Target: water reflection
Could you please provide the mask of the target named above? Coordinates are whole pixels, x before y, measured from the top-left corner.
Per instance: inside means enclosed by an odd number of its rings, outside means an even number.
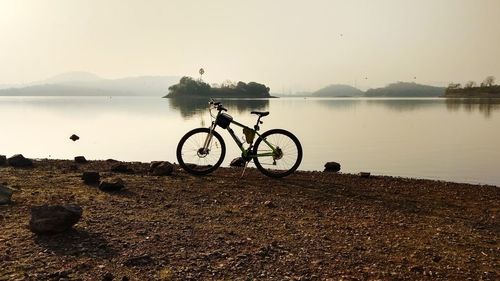
[[[335,99],[324,99],[310,98],[306,100],[303,101],[309,101],[313,100],[313,101],[321,106],[329,107],[333,109],[346,109],[355,107],[359,105],[363,100],[358,98],[346,99],[341,98]]]
[[[208,107],[208,99],[169,99],[169,103],[171,108],[180,111],[182,117],[186,119],[194,116],[198,113],[201,112],[205,113]],[[237,111],[238,113],[247,112],[254,110],[259,111],[266,111],[269,107],[269,99],[220,99],[224,106],[226,108],[230,111]]]
[[[470,113],[478,111],[483,114],[486,118],[490,118],[493,111],[500,109],[500,99],[486,99],[482,98],[474,99],[469,98],[465,99],[455,98],[446,99],[446,107],[448,111],[458,111],[464,109],[465,111]]]
[[[366,99],[366,103],[369,105],[382,106],[388,109],[397,111],[401,112],[406,111],[410,111],[419,110],[423,108],[439,106],[443,105],[442,104],[442,99],[416,99],[406,98],[404,99]]]

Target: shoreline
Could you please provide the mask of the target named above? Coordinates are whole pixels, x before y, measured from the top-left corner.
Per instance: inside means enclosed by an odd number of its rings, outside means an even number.
[[[70,280],[103,280],[104,276],[113,276],[115,280],[204,280],[208,279],[229,280],[305,280],[407,279],[414,280],[431,277],[450,280],[476,279],[495,280],[498,276],[498,248],[500,191],[499,187],[381,176],[362,178],[356,175],[300,171],[283,179],[271,179],[252,169],[247,169],[244,178],[239,178],[242,168],[221,168],[209,176],[194,177],[176,168],[171,176],[153,176],[148,173],[149,164],[120,162],[129,168],[128,173],[115,173],[110,170],[117,161],[90,161],[84,165],[68,160],[40,160],[31,168],[0,167],[0,183],[16,189],[11,204],[0,208],[0,280],[41,280],[63,278]],[[37,236],[27,229],[31,207],[46,204],[65,204],[74,203],[83,207],[83,216],[72,231],[51,236]],[[119,177],[125,182],[126,189],[118,192],[105,192],[83,183],[81,177],[83,171],[99,171],[103,179]]]

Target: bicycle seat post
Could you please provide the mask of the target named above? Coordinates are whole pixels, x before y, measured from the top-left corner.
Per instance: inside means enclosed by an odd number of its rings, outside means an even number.
[[[259,125],[260,124],[264,123],[261,121],[260,120],[262,116],[259,116],[257,120],[256,125],[254,127],[255,131],[259,131],[260,128]]]

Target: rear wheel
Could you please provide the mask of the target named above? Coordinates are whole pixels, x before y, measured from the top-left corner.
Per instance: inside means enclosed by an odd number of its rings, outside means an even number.
[[[256,142],[254,147],[253,154],[256,155],[269,155],[267,156],[255,157],[254,162],[257,168],[264,174],[268,176],[278,178],[287,176],[294,172],[300,165],[302,158],[302,148],[298,139],[291,133],[282,129],[273,129],[262,134]]]
[[[180,166],[189,173],[197,175],[205,175],[214,171],[220,166],[224,159],[226,150],[224,141],[220,135],[215,131],[212,132],[213,135],[207,147],[208,149],[204,151],[203,147],[206,140],[210,133],[210,129],[206,128],[197,128],[185,134],[181,139],[177,147],[177,158]]]

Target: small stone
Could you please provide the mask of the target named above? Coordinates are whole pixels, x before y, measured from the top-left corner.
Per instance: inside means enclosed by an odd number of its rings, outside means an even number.
[[[339,163],[335,162],[328,162],[323,166],[325,167],[324,171],[327,172],[339,172],[341,169],[341,165]]]
[[[84,164],[88,162],[84,156],[76,156],[74,159],[75,162],[80,164]]]
[[[83,210],[80,206],[74,205],[42,205],[42,206],[31,207],[31,219],[29,225],[31,231],[38,234],[53,234],[66,231],[72,228],[72,226],[78,222],[82,216]]]
[[[438,261],[439,263],[442,259],[442,257],[437,255],[433,257],[432,260],[437,263]]]
[[[235,158],[231,161],[230,166],[233,167],[244,167],[246,165],[246,161],[241,157],[237,157],[239,158]]]
[[[4,166],[7,165],[7,160],[6,156],[2,155],[0,155],[0,166]]]
[[[424,268],[422,266],[416,265],[417,266],[412,266],[410,269],[411,272],[419,273],[423,273],[424,272]]]
[[[174,165],[169,162],[165,161],[159,163],[151,164],[152,170],[152,172],[150,167],[150,172],[150,173],[155,176],[163,176],[170,175],[172,174],[174,170]]]
[[[98,172],[92,171],[86,171],[88,172],[83,172],[82,176],[82,180],[83,180],[85,184],[90,184],[88,185],[95,184],[99,184],[100,180],[100,175]]]
[[[108,272],[104,274],[102,280],[105,281],[112,281],[114,279],[114,275],[112,273]]]
[[[10,203],[13,192],[13,190],[7,187],[0,184],[0,205],[5,205]]]
[[[76,141],[80,139],[79,136],[78,136],[74,134],[72,135],[71,135],[69,139],[73,141]]]
[[[153,259],[148,255],[144,255],[142,256],[132,257],[128,259],[124,262],[124,265],[129,267],[134,266],[144,266],[149,265],[153,263]]]
[[[269,208],[275,208],[276,206],[272,201],[268,200],[264,202],[263,205]]]
[[[29,167],[33,166],[33,161],[30,159],[25,158],[22,154],[17,154],[7,159],[7,161],[10,166],[15,167]]]
[[[369,178],[371,174],[368,172],[360,172],[359,175],[360,177],[365,178]]]
[[[110,179],[103,181],[101,181],[99,185],[99,189],[103,191],[110,191],[108,192],[118,191],[124,188],[125,187],[124,184],[123,180],[119,178],[115,178],[117,179]]]

